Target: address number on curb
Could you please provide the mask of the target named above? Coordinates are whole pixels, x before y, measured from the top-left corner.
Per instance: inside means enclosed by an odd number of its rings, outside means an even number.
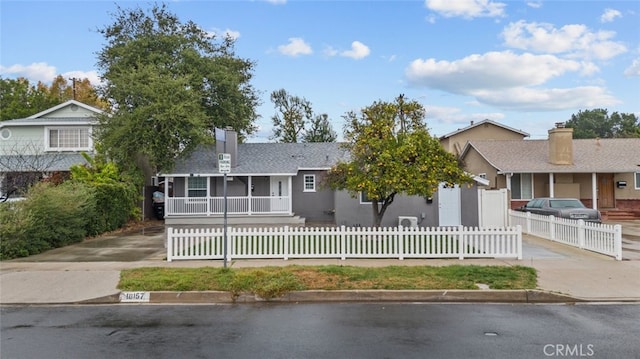
[[[120,292],[120,298],[119,296],[120,302],[149,302],[150,300],[150,292]]]

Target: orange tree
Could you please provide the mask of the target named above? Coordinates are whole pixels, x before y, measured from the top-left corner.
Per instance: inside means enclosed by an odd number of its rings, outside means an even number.
[[[334,190],[346,190],[355,198],[362,192],[371,201],[374,225],[379,227],[386,210],[393,202],[397,194],[413,195],[429,197],[438,189],[439,184],[443,182],[449,185],[471,183],[472,179],[459,165],[454,155],[446,151],[435,137],[431,136],[424,121],[425,111],[422,105],[415,101],[406,101],[401,94],[394,102],[375,102],[370,106],[362,109],[360,113],[348,112],[344,117],[346,121],[345,132],[345,144],[350,154],[350,161],[337,163],[329,172],[325,183]]]

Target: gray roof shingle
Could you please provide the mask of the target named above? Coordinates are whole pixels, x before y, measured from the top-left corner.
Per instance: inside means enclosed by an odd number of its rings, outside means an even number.
[[[244,143],[238,145],[238,153],[237,166],[231,169],[231,174],[257,174],[264,175],[289,174],[294,175],[301,169],[328,169],[339,161],[344,161],[348,159],[347,150],[342,147],[340,143]],[[186,158],[179,159],[172,170],[163,174],[168,176],[173,175],[204,174],[211,175],[218,174],[215,146],[201,147]]]
[[[626,139],[573,139],[573,165],[554,165],[549,162],[548,140],[478,140],[470,141],[465,148],[463,155],[472,147],[477,151],[494,167],[501,173],[511,172],[516,173],[546,173],[550,172],[561,173],[582,173],[605,172],[619,173],[640,171],[640,138],[630,138]]]

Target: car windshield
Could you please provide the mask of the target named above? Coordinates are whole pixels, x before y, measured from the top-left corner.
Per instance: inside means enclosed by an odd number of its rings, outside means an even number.
[[[549,204],[551,208],[584,208],[585,206],[579,200],[567,199],[559,199],[555,200],[550,200]]]

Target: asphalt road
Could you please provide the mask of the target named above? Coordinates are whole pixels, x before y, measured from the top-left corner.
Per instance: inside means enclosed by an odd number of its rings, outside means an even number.
[[[380,304],[288,304],[170,306],[150,305],[1,307],[0,357],[5,358],[326,358],[537,358],[559,357],[640,358],[640,305],[527,305],[386,303]]]

